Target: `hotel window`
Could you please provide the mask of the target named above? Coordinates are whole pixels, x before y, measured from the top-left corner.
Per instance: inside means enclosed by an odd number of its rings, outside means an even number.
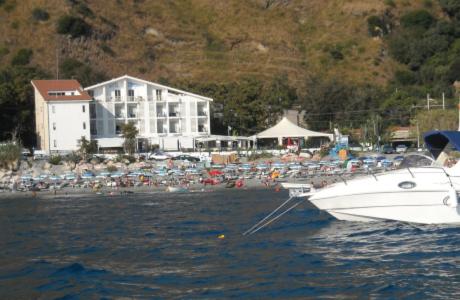
[[[55,140],[53,140],[53,143],[54,147],[57,147],[57,141]]]
[[[57,123],[53,122],[53,130],[56,130],[56,124]]]
[[[161,97],[161,93],[162,95],[161,90],[156,90],[156,99],[157,101],[161,101],[162,100]]]
[[[83,130],[86,130],[86,122],[83,122]]]
[[[85,113],[85,105],[82,105],[82,112]]]
[[[129,91],[128,89],[128,96],[133,97],[134,97],[134,90],[130,89]]]
[[[119,100],[117,99],[121,99],[121,91],[120,90],[116,90],[114,91],[115,99]]]
[[[52,108],[52,113],[55,113],[55,106],[54,105],[50,108]]]

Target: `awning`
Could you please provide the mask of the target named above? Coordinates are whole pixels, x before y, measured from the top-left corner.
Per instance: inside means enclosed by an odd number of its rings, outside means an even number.
[[[460,131],[431,131],[424,134],[424,140],[427,147],[435,159],[436,159],[446,146],[449,142],[455,149],[455,150],[460,151]]]
[[[211,135],[207,136],[201,137],[196,137],[195,140],[200,142],[217,141],[242,141],[240,140],[252,141],[253,139],[248,137],[240,136],[233,136],[215,135]]]
[[[301,137],[305,138],[316,137],[325,137],[332,141],[333,139],[333,134],[329,134],[325,133],[312,131],[301,127],[296,125],[290,121],[285,117],[281,121],[274,126],[263,131],[253,136],[258,139],[269,138],[285,138],[292,137],[290,138]]]

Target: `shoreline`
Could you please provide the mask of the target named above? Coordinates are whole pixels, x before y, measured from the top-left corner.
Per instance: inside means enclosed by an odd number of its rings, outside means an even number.
[[[104,187],[96,191],[89,188],[77,188],[67,187],[57,190],[50,190],[34,192],[30,191],[0,192],[0,200],[4,199],[25,198],[48,199],[65,197],[66,198],[97,196],[128,196],[146,194],[176,194],[199,193],[210,193],[215,192],[241,190],[239,191],[250,190],[272,190],[274,193],[283,190],[279,181],[271,182],[269,186],[265,186],[259,179],[251,179],[249,180],[245,180],[245,184],[241,187],[226,188],[225,184],[207,185],[199,184],[195,184],[185,187],[183,191],[172,192],[167,190],[168,186],[151,186],[129,187],[114,188],[108,187]]]

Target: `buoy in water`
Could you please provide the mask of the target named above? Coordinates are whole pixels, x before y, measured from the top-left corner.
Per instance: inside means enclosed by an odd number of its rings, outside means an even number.
[[[218,234],[218,239],[224,239],[225,237],[225,235],[224,234],[220,234],[219,236]]]

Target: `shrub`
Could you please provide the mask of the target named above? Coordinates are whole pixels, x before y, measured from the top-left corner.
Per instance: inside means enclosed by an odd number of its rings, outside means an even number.
[[[42,8],[35,8],[32,12],[32,18],[37,21],[45,21],[49,19],[49,13],[45,10]]]
[[[128,163],[132,163],[136,162],[136,158],[134,156],[130,155],[124,155],[123,158],[128,160],[130,162]]]
[[[110,172],[115,172],[119,169],[114,165],[110,165],[108,166],[107,167],[107,171]]]
[[[5,11],[9,12],[13,11],[16,7],[16,3],[15,1],[11,1],[7,2],[8,1],[2,1],[5,2],[0,4],[0,5],[2,4],[6,4],[3,6]]]
[[[395,78],[397,82],[403,85],[411,85],[416,83],[417,82],[417,78],[415,74],[413,72],[409,71],[401,70],[399,70],[395,72]]]
[[[113,57],[114,55],[115,57],[115,52],[106,44],[105,43],[100,46],[100,47],[103,51],[104,52],[109,55]]]
[[[50,155],[48,162],[53,165],[59,165],[61,163],[62,159],[63,158],[59,155],[52,155],[51,157]]]
[[[31,58],[33,54],[33,51],[30,49],[23,48],[19,50],[13,58],[11,63],[13,64],[11,65],[25,65],[29,64]]]
[[[81,3],[77,5],[76,9],[78,13],[86,17],[92,18],[94,17],[94,13],[92,11],[86,4],[82,3]]]
[[[65,156],[64,160],[70,162],[72,162],[76,164],[80,162],[82,159],[82,157],[75,152],[71,152],[71,153]]]
[[[401,25],[406,28],[415,27],[419,27],[427,29],[428,28],[436,22],[435,18],[426,10],[421,9],[423,10],[416,10],[408,13],[402,16],[400,20],[401,21]]]
[[[438,0],[439,3],[444,12],[448,14],[450,17],[454,17],[458,19],[460,19],[460,2],[457,0]]]
[[[433,7],[433,3],[432,0],[424,0],[423,3],[424,6],[428,8],[432,8]]]
[[[395,0],[386,0],[384,1],[385,5],[392,7],[396,7],[396,5],[394,1]]]
[[[9,49],[6,47],[0,47],[0,59],[1,59],[8,54],[9,54]]]
[[[337,60],[341,60],[344,59],[344,55],[342,53],[340,49],[336,48],[329,50],[329,53],[333,59]]]
[[[91,34],[92,30],[91,26],[82,19],[78,17],[68,16],[70,15],[66,15],[59,18],[57,25],[57,33],[62,34],[67,34],[74,38],[82,36],[88,36]]]
[[[257,153],[254,152],[249,155],[247,159],[248,161],[252,161],[263,158],[272,158],[273,156],[272,154],[267,152]]]
[[[8,142],[0,144],[0,167],[5,168],[9,166],[13,163],[19,160],[21,156],[21,145],[11,142]]]

